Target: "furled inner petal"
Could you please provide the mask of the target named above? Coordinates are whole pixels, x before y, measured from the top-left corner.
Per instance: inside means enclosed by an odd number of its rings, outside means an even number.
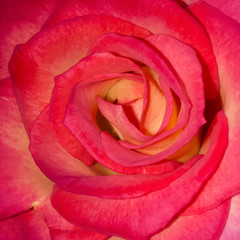
[[[149,67],[158,74],[160,83],[165,82],[180,100],[181,106],[178,121],[175,127],[172,128],[168,131],[154,136],[154,138],[143,145],[132,145],[132,149],[148,148],[140,150],[150,153],[156,154],[157,149],[164,145],[164,142],[158,141],[165,139],[165,146],[162,150],[161,155],[158,159],[163,159],[178,151],[182,147],[189,143],[197,133],[200,128],[205,122],[203,115],[204,107],[203,85],[201,67],[198,59],[194,50],[182,43],[174,39],[167,36],[157,35],[155,37],[148,39],[153,45],[161,50],[170,62],[170,66],[167,65],[160,56],[149,47],[138,40],[130,37],[125,37],[114,34],[107,34],[98,40],[92,48],[90,52],[110,51],[129,58],[133,58],[141,62]],[[107,153],[111,155],[115,159],[119,159],[120,155],[119,154],[115,156],[114,152],[123,151],[127,154],[128,150],[114,143],[113,145],[120,149],[112,151],[108,146],[112,140],[111,137],[101,133],[102,143]],[[129,152],[132,157],[138,154]],[[169,67],[175,69],[171,74]],[[193,150],[192,155],[197,151]],[[175,138],[170,135],[175,134]],[[145,104],[143,111],[144,111],[146,106]],[[173,53],[171,53],[173,48],[174,49]],[[198,144],[195,148],[198,149]],[[162,48],[160,44],[164,45]],[[184,58],[182,57],[184,53]]]
[[[139,131],[127,118],[121,105],[116,105],[109,103],[105,101],[100,98],[97,99],[97,100],[99,108],[103,115],[107,118],[114,128],[118,135],[121,139],[127,141],[137,144],[147,140],[148,138]]]
[[[142,115],[140,126],[140,130],[147,135],[152,135],[156,133],[159,129],[162,123],[166,109],[166,99],[163,93],[158,80],[158,75],[155,73],[150,69],[146,67],[142,68],[148,83],[149,91],[148,89],[149,92],[147,96],[147,103],[144,109],[144,111]]]

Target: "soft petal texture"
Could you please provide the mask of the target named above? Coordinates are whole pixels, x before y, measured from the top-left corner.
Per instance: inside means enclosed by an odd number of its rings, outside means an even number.
[[[46,222],[50,232],[52,240],[70,240],[68,239],[75,240],[103,240],[108,238],[109,237],[98,233],[88,231],[78,227],[70,223],[65,219],[52,207],[51,203],[49,199],[35,206],[35,210],[44,220]]]
[[[10,0],[12,1],[5,0],[1,0],[0,3],[0,57],[0,79],[9,75],[8,70],[8,63],[13,50],[16,45],[22,43],[26,42],[31,36],[40,30],[45,20],[49,17],[53,10],[58,0],[38,0],[34,1],[28,0]]]
[[[228,218],[223,232],[220,238],[220,240],[238,240],[240,235],[240,220],[239,222],[240,216],[240,196],[239,194],[231,198],[231,204]]]
[[[240,23],[240,4],[239,0],[227,0],[229,1],[223,0],[205,0],[203,1],[214,7],[220,10],[226,15],[234,19],[235,20],[239,23]],[[196,3],[200,0],[184,0],[187,4],[191,4]]]
[[[0,221],[0,239],[3,240],[36,240],[52,240],[49,231],[48,227],[46,223],[39,214],[38,214],[32,210],[27,212],[26,212],[10,218]]]
[[[240,80],[239,82],[240,70],[239,66],[240,58],[240,25],[233,20],[222,14],[221,12],[205,3],[199,3],[190,8],[199,19],[205,27],[213,44],[213,49],[218,63],[221,89],[220,88],[223,109],[228,119],[229,129],[229,143],[221,164],[214,176],[209,180],[202,192],[188,212],[190,214],[194,212],[200,212],[216,206],[221,202],[230,197],[239,193],[240,185],[240,176],[237,169],[240,169],[240,163],[239,159],[240,153],[239,143],[240,125],[237,117],[240,111]],[[231,181],[226,181],[227,179],[231,179]]]
[[[50,121],[49,120],[49,109],[47,106],[41,113],[33,125],[30,137],[30,150],[33,156],[35,161],[38,166],[48,178],[60,185],[64,182],[65,178],[70,177],[78,177],[82,175],[95,175],[95,173],[86,165],[81,161],[71,156],[61,145],[57,140]]]
[[[71,193],[63,191],[56,186],[52,196],[52,203],[58,212],[71,222],[90,230],[94,230],[104,234],[114,235],[134,239],[145,239],[162,229],[175,215],[189,203],[198,192],[204,184],[215,171],[221,160],[227,145],[227,135],[228,131],[226,118],[221,111],[216,117],[205,140],[209,144],[209,149],[203,158],[195,163],[184,175],[162,190],[152,192],[144,196],[137,198],[123,200],[107,199],[101,199],[97,197]],[[92,217],[94,213],[94,218]]]
[[[172,36],[188,44],[197,50],[201,59],[205,84],[205,91],[207,98],[212,98],[216,97],[219,88],[218,81],[217,67],[215,58],[212,52],[211,44],[204,30],[198,22],[178,4],[174,1],[170,0],[142,0],[140,5],[138,0],[125,0],[121,1],[109,0],[101,0],[103,1],[94,0],[90,1],[86,0],[81,1],[75,0],[65,0],[56,10],[49,20],[48,25],[54,24],[65,19],[73,18],[77,16],[88,15],[105,14],[117,17],[131,22],[137,25],[148,29],[155,34],[162,33]]]
[[[179,216],[173,220],[169,227],[168,227],[158,234],[151,238],[151,240],[165,240],[163,239],[172,240],[209,240],[218,239],[222,232],[228,217],[230,203],[230,199],[217,207],[203,213],[197,215],[183,216]]]
[[[0,168],[0,187],[1,191],[0,198],[0,217],[5,218],[19,213],[23,211],[29,210],[34,202],[39,201],[50,196],[52,189],[52,184],[42,173],[35,164],[35,163],[28,149],[29,141],[23,125],[14,94],[11,82],[9,78],[0,81],[0,134],[1,138],[0,143],[0,157],[1,161]]]

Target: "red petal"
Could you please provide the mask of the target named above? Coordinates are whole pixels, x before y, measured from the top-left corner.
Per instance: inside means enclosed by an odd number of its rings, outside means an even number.
[[[238,116],[240,111],[240,80],[239,82],[240,70],[239,66],[240,58],[240,25],[233,20],[227,17],[216,9],[204,3],[200,3],[190,8],[193,12],[200,20],[205,27],[209,35],[213,45],[213,49],[218,63],[221,89],[221,97],[224,111],[228,119],[229,127],[229,144],[220,167],[206,185],[201,194],[188,212],[189,214],[195,212],[204,211],[217,205],[226,199],[238,193],[240,188],[240,175],[238,169],[240,169],[240,163],[239,159],[240,153],[239,143],[240,127]],[[231,182],[226,180],[231,179]]]
[[[0,81],[0,139],[0,157],[1,161],[0,168],[1,175],[0,186],[1,191],[0,198],[0,213],[2,219],[30,209],[35,201],[40,201],[50,195],[52,190],[52,184],[40,171],[35,164],[28,149],[29,141],[22,123],[10,79],[5,79]]]
[[[233,0],[229,1],[223,0],[205,0],[203,1],[214,7],[218,9],[226,15],[232,18],[238,22],[239,24],[240,22],[240,4],[239,0]],[[196,3],[200,0],[184,0],[187,4],[191,4]]]
[[[54,8],[56,4],[57,0],[37,0],[33,1],[25,0],[17,0],[11,1],[5,0],[1,0],[0,3],[0,47],[0,57],[1,55],[0,64],[0,78],[6,77],[9,75],[8,70],[8,63],[10,59],[12,52],[14,48],[17,44],[26,42],[31,36],[40,30],[42,26],[45,21],[50,15]]]
[[[163,239],[172,240],[209,240],[218,239],[225,225],[228,216],[230,201],[227,201],[215,208],[205,212],[201,214],[188,216],[180,216],[174,220],[171,225],[158,234],[151,238],[151,240],[159,240]]]
[[[38,166],[48,178],[60,185],[65,182],[67,177],[78,177],[84,175],[95,175],[95,173],[86,165],[81,161],[77,159],[72,157],[61,145],[56,138],[55,134],[49,121],[49,110],[47,106],[41,113],[34,123],[31,131],[30,138],[30,150]]]
[[[0,239],[3,240],[34,240],[51,240],[49,230],[45,222],[39,214],[37,214],[32,210],[30,211],[8,219],[0,221]]]
[[[75,240],[103,240],[109,238],[106,236],[95,232],[91,232],[78,227],[72,224],[62,217],[52,206],[50,201],[46,200],[40,204],[35,207],[35,211],[42,217],[47,224],[48,225],[52,240],[70,240],[68,239]]]
[[[87,196],[65,192],[56,187],[52,197],[52,203],[56,210],[68,220],[73,223],[86,228],[92,231],[98,231],[104,234],[115,235],[132,239],[145,239],[161,229],[182,209],[187,205],[198,192],[202,186],[214,172],[222,159],[227,143],[227,122],[224,115],[221,111],[216,117],[213,123],[206,141],[210,143],[210,147],[207,153],[201,160],[196,162],[190,170],[165,188],[159,191],[155,191],[144,196],[132,199],[121,200],[105,199],[91,196]]]

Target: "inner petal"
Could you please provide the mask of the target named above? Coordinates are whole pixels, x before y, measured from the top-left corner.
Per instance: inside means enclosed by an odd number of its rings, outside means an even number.
[[[156,133],[159,129],[163,121],[166,108],[166,99],[164,94],[160,86],[157,73],[154,72],[154,71],[147,67],[143,67],[142,69],[147,80],[148,84],[148,94],[146,94],[147,99],[146,100],[146,106],[145,106],[140,125],[140,129],[144,134],[148,135],[152,135]]]

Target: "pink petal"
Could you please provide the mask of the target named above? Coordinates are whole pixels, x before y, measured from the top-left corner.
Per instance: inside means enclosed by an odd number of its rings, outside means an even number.
[[[188,163],[172,172],[166,173],[167,174],[149,175],[136,174],[126,175],[97,176],[89,176],[75,177],[69,178],[69,176],[65,176],[65,184],[61,184],[61,186],[64,190],[69,192],[104,198],[117,199],[123,199],[139,197],[157,190],[163,189],[164,188],[181,176],[192,167],[195,162],[199,160],[203,156],[198,155],[188,161]]]
[[[65,192],[56,187],[52,197],[52,204],[61,215],[71,222],[92,231],[97,231],[103,234],[112,235],[133,239],[145,239],[161,229],[182,209],[186,206],[201,189],[202,184],[204,184],[215,171],[221,160],[227,145],[227,120],[221,111],[216,117],[213,123],[207,138],[205,141],[209,142],[210,147],[205,156],[194,164],[192,168],[179,178],[165,188],[153,192],[141,197],[126,200],[104,199],[91,196],[87,196]]]
[[[9,78],[0,81],[0,123],[1,121],[0,130],[0,157],[1,161],[0,168],[0,187],[1,191],[0,200],[0,214],[2,219],[19,213],[23,211],[29,210],[34,202],[43,200],[51,194],[52,188],[52,184],[42,173],[35,164],[28,149],[29,141],[21,119],[13,91],[11,82]]]
[[[70,240],[68,239],[75,240],[94,240],[98,239],[99,240],[103,240],[108,238],[109,237],[95,232],[91,232],[78,227],[72,224],[62,217],[52,206],[50,201],[48,199],[35,207],[35,211],[43,218],[49,228],[52,240]]]
[[[191,10],[200,20],[203,24],[208,32],[213,45],[213,49],[218,63],[221,89],[221,97],[224,111],[228,119],[229,127],[229,144],[220,167],[206,185],[198,199],[187,212],[189,214],[204,211],[217,205],[226,199],[238,193],[240,188],[240,177],[238,169],[240,169],[240,163],[239,158],[240,154],[239,141],[240,127],[238,117],[240,110],[240,84],[239,80],[240,72],[239,66],[240,58],[240,25],[233,20],[224,15],[216,9],[204,3],[199,3],[192,7]]]
[[[217,66],[216,61],[212,51],[212,47],[208,37],[201,25],[185,10],[178,4],[174,1],[168,0],[142,0],[140,4],[138,0],[133,0],[130,2],[127,0],[120,1],[110,0],[104,0],[100,1],[96,0],[90,1],[66,0],[58,7],[47,23],[50,25],[62,21],[65,19],[73,18],[79,16],[89,15],[104,14],[117,17],[133,23],[149,30],[155,34],[163,33],[178,39],[183,42],[186,43],[196,49],[199,54],[201,63],[203,68],[203,72],[205,87],[205,95],[209,98],[214,98],[218,95],[219,85]]]
[[[238,240],[240,235],[240,220],[239,222],[240,216],[240,196],[239,194],[233,197],[232,196],[231,202],[229,214],[225,227],[220,238],[220,240]]]
[[[33,210],[26,212],[8,219],[0,221],[0,239],[5,240],[38,240],[51,240],[51,236],[50,235],[49,230],[45,222],[40,215],[34,212],[34,210]]]
[[[210,5],[218,9],[226,15],[237,21],[239,24],[240,22],[240,2],[237,0],[226,1],[224,0],[205,0],[203,1]],[[183,0],[188,4],[192,4],[197,2],[200,0]]]
[[[228,216],[230,201],[226,201],[217,207],[200,214],[196,215],[184,216],[180,216],[174,220],[170,226],[166,228],[161,232],[152,237],[151,240],[159,240],[163,239],[172,240],[209,240],[218,239],[225,225]]]
[[[55,7],[57,0],[38,0],[34,1],[24,0],[17,0],[11,1],[5,0],[1,0],[0,3],[0,47],[0,57],[1,55],[0,64],[0,78],[6,77],[9,75],[8,70],[8,63],[10,59],[12,52],[14,48],[17,44],[26,42],[31,36],[40,30],[42,26],[45,21],[50,15]]]
[[[33,156],[35,161],[38,166],[47,177],[53,181],[61,185],[66,182],[68,178],[73,177],[78,177],[84,175],[95,175],[95,173],[86,165],[81,161],[77,159],[72,157],[61,145],[58,141],[52,128],[51,124],[49,120],[49,110],[47,106],[41,113],[34,123],[31,131],[30,138],[30,150]]]

